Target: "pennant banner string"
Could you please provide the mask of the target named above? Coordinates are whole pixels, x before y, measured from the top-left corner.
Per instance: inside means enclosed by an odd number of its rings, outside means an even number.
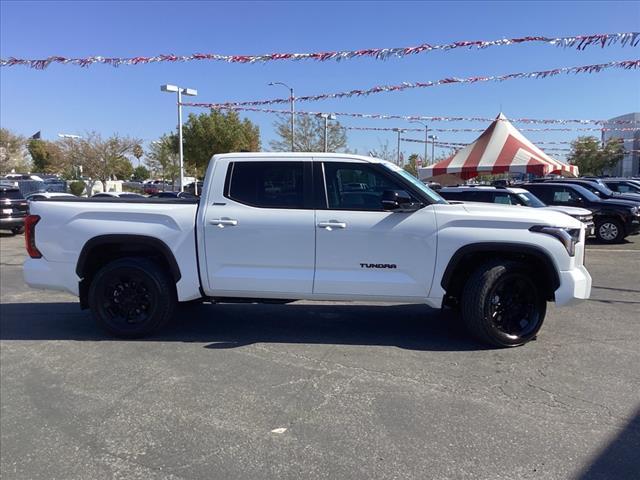
[[[426,43],[417,46],[336,51],[305,53],[275,53],[256,55],[227,55],[212,53],[196,53],[189,55],[164,54],[153,56],[115,57],[92,56],[80,58],[70,58],[62,56],[51,56],[41,59],[29,59],[12,57],[0,59],[0,67],[10,67],[20,65],[35,69],[42,70],[53,64],[71,65],[86,67],[96,64],[102,64],[116,67],[124,65],[138,65],[169,62],[212,61],[247,64],[289,60],[294,61],[307,60],[324,61],[341,61],[358,58],[373,58],[377,60],[385,60],[391,58],[397,58],[437,51],[447,51],[457,49],[484,49],[496,46],[506,46],[530,43],[542,43],[563,48],[575,48],[580,51],[592,46],[603,48],[614,45],[637,47],[640,42],[640,32],[625,32],[558,37],[534,36],[493,40],[458,41],[450,43],[433,45]]]
[[[628,60],[624,61],[614,61],[606,63],[580,66],[558,68],[549,70],[489,76],[477,76],[464,78],[450,77],[435,81],[421,82],[404,82],[400,84],[375,86],[367,89],[355,89],[347,91],[295,97],[295,102],[304,102],[367,96],[374,94],[392,92],[431,87],[449,84],[470,84],[484,82],[500,82],[508,80],[528,78],[547,78],[563,74],[597,73],[611,68],[630,70],[640,68],[640,60]],[[290,102],[291,98],[277,98],[264,100],[231,102],[216,104],[220,106],[257,106],[264,105],[285,104]]]
[[[428,141],[428,142],[424,139],[418,139],[401,137],[401,140],[406,142],[425,143],[435,143],[435,145],[460,146],[464,147],[468,145],[473,142],[464,142],[442,141],[438,142]],[[539,145],[569,145],[573,142],[569,141],[533,141],[534,144]],[[622,142],[628,141],[632,142],[636,139],[616,139],[617,141]]]
[[[418,115],[373,114],[346,112],[331,112],[333,115],[357,118],[372,119],[395,119],[411,121],[418,120],[436,122],[451,122],[464,121],[493,122],[496,118],[480,117],[423,116]],[[509,119],[509,122],[531,124],[624,124],[637,124],[638,122],[627,120],[618,120],[614,121],[587,119],[540,119],[521,118],[517,119]],[[290,115],[290,110],[273,109],[253,107],[245,107],[223,106],[219,104],[211,103],[182,102],[182,105],[187,107],[204,108],[218,110],[228,110],[252,112],[269,113],[283,115]],[[314,116],[329,112],[303,111],[296,111],[296,114]],[[388,130],[383,128],[375,127],[348,127],[352,129],[373,129]],[[609,128],[585,128],[584,130],[594,131],[613,130]],[[484,131],[484,129],[467,129],[459,131]],[[571,128],[564,129],[550,129],[553,130],[564,131],[575,130]],[[629,128],[627,129],[614,129],[617,130],[635,130],[635,128]],[[545,131],[548,129],[537,129]],[[452,131],[457,131],[460,129],[455,129]],[[388,128],[389,131],[394,129]]]

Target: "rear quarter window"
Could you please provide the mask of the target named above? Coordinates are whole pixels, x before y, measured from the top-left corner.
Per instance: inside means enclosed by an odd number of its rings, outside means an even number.
[[[304,209],[304,190],[305,192],[303,162],[283,162],[253,161],[251,162],[234,162],[230,164],[225,189],[225,196],[235,201],[251,206],[263,208],[277,208]]]

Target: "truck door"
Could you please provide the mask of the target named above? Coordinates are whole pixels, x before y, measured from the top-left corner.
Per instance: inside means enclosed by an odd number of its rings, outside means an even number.
[[[285,159],[225,159],[215,168],[223,170],[224,181],[216,174],[217,184],[212,185],[212,192],[208,196],[204,221],[204,238],[209,295],[216,296],[265,297],[294,298],[312,293],[315,246],[315,227],[311,185],[311,159],[304,161],[289,157]]]
[[[430,290],[435,262],[437,229],[433,207],[426,206],[416,211],[408,213],[385,211],[382,207],[382,196],[384,191],[406,191],[407,186],[383,166],[377,164],[331,161],[325,161],[313,170],[315,177],[321,177],[320,183],[324,192],[324,201],[318,201],[319,208],[316,212],[316,267],[313,293],[320,296],[356,298],[361,297],[425,298]]]

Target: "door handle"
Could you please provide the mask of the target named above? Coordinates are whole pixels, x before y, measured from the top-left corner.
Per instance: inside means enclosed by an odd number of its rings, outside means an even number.
[[[340,222],[333,220],[326,222],[320,222],[316,225],[320,228],[324,228],[330,231],[334,229],[345,229],[347,226],[347,224],[343,222]]]
[[[212,225],[214,225],[223,228],[226,226],[237,226],[238,222],[237,220],[233,219],[223,218],[219,218],[221,219],[213,219],[208,222]]]

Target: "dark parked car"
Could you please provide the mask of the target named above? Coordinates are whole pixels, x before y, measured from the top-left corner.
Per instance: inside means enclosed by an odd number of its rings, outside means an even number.
[[[616,199],[633,201],[640,205],[640,194],[628,193],[623,194],[612,191],[601,179],[591,178],[582,178],[578,179],[563,179],[560,183],[574,184],[579,185],[589,190],[602,199]],[[559,183],[558,181],[553,183]]]
[[[185,186],[184,191],[189,193],[193,195],[200,196],[202,191],[203,186],[203,182],[198,180],[197,185],[197,193],[196,191],[196,187],[195,182],[192,182],[186,185]]]
[[[14,234],[18,234],[24,232],[24,221],[29,212],[28,209],[28,203],[21,193],[19,188],[5,184],[0,186],[0,229],[9,230]]]
[[[193,199],[198,197],[186,191],[180,192],[170,191],[172,192],[159,192],[149,195],[149,198],[189,198]]]
[[[540,183],[527,183],[520,186],[531,192],[548,205],[570,206],[590,209],[594,215],[596,239],[606,243],[620,243],[626,236],[640,232],[640,207],[638,203],[617,198],[609,199],[603,199],[580,185],[573,183],[553,183],[544,182]]]
[[[144,195],[128,192],[101,192],[94,195],[90,198],[145,198]]]
[[[631,193],[636,194],[640,194],[640,182],[635,180],[621,179],[614,179],[606,178],[602,179],[603,183],[609,188],[615,192],[624,194]]]

